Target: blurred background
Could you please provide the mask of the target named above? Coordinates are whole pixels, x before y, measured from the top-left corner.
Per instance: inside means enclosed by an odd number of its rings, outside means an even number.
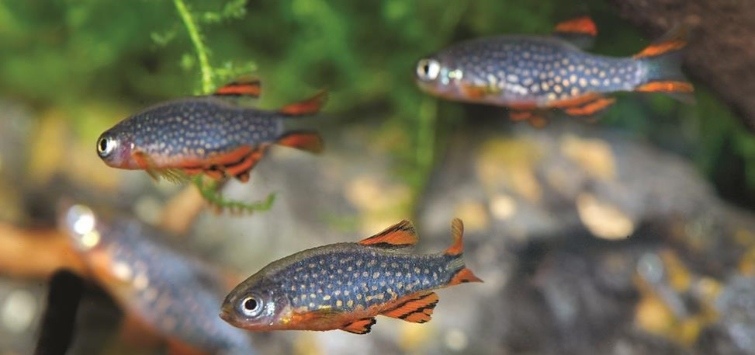
[[[155,102],[202,93],[200,62],[175,1],[117,1],[9,0],[0,2],[0,354],[30,354],[41,330],[50,276],[62,268],[73,270],[84,280],[84,294],[77,313],[73,353],[160,353],[160,346],[131,344],[120,326],[127,313],[93,277],[57,227],[56,209],[62,199],[98,206],[95,211],[114,211],[163,229],[193,254],[233,273],[248,276],[274,260],[322,244],[363,239],[405,218],[415,221],[420,234],[419,252],[442,251],[450,242],[450,220],[456,216],[466,221],[466,263],[486,282],[442,290],[432,322],[418,326],[380,316],[370,335],[357,336],[339,332],[282,332],[254,337],[259,353],[331,354],[346,353],[519,353],[755,353],[755,142],[750,127],[755,127],[753,27],[745,1],[647,1],[456,1],[236,0],[212,2],[184,0],[208,53],[214,87],[245,73],[261,78],[264,86],[259,106],[271,110],[327,87],[331,96],[321,115],[306,122],[324,135],[327,149],[321,157],[277,147],[256,167],[248,184],[229,182],[222,195],[251,203],[274,193],[278,196],[270,210],[251,214],[216,213],[204,207],[193,186],[152,181],[145,172],[108,169],[96,155],[95,142],[100,133],[129,115]],[[675,25],[684,24],[693,30],[684,68],[695,85],[697,105],[687,106],[663,95],[617,94],[617,103],[594,125],[559,116],[542,130],[509,121],[507,109],[447,102],[421,93],[413,83],[416,60],[459,40],[501,34],[548,34],[557,22],[585,13],[591,14],[600,31],[592,53],[630,57]]]

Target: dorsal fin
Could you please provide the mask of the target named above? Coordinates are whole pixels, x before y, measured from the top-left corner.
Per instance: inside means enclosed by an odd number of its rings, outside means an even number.
[[[259,79],[251,77],[240,77],[240,78],[221,87],[216,90],[213,95],[221,97],[241,97],[241,96],[253,98],[258,98],[261,93],[261,83]]]
[[[586,49],[591,48],[598,33],[597,27],[591,18],[585,14],[559,23],[554,27],[553,35],[571,43],[576,46],[582,49]]]
[[[407,220],[403,220],[379,233],[360,241],[359,244],[366,246],[393,249],[411,247],[415,245],[418,241],[415,228],[411,222]]]

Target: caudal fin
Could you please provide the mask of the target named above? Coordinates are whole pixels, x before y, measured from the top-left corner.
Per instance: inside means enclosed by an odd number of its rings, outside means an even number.
[[[682,50],[687,46],[687,30],[683,25],[673,29],[633,57],[638,60],[644,65],[646,74],[642,83],[634,89],[639,92],[660,92],[671,96],[685,103],[691,104],[695,102],[693,94],[695,88],[685,77],[681,70],[682,56]]]
[[[318,133],[311,131],[290,131],[280,137],[277,143],[281,145],[314,153],[321,153],[323,149],[323,141],[321,137]]]
[[[453,264],[461,266],[451,278],[448,284],[453,285],[470,282],[482,282],[482,280],[475,275],[472,271],[465,266],[462,257],[464,248],[463,245],[463,223],[460,219],[456,218],[452,221],[452,228],[453,244],[445,251],[445,255],[458,257],[454,259]]]

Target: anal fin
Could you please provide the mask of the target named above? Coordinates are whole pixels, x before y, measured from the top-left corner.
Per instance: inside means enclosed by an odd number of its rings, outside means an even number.
[[[377,322],[373,316],[369,318],[365,318],[354,321],[346,324],[340,329],[354,334],[366,334],[370,332],[372,326]]]
[[[578,106],[567,107],[563,109],[565,113],[571,116],[593,116],[598,114],[604,111],[609,107],[615,103],[615,98],[607,98],[602,96],[598,96],[593,100]]]
[[[526,121],[533,127],[538,128],[542,128],[547,125],[548,121],[541,113],[537,113],[534,111],[525,111],[512,109],[509,114],[509,118],[513,121]]]
[[[435,292],[430,292],[428,293],[423,293],[415,294],[397,300],[394,307],[380,314],[390,317],[404,320],[408,322],[419,323],[424,323],[430,321],[433,311],[439,300],[439,298]]]
[[[270,145],[262,145],[252,149],[244,156],[240,160],[222,167],[225,175],[234,177],[243,182],[247,182],[249,179],[251,171],[262,158]]]

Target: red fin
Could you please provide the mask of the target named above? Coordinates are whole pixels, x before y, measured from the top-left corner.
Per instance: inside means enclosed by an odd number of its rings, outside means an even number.
[[[244,182],[248,181],[250,172],[263,157],[269,145],[261,145],[250,151],[241,160],[225,166],[223,168],[226,175],[236,177],[239,181]]]
[[[451,279],[447,285],[455,285],[463,283],[476,282],[484,282],[479,278],[468,268],[464,267],[455,274]]]
[[[634,91],[653,92],[661,92],[690,105],[695,102],[693,94],[694,89],[692,84],[688,82],[681,69],[683,54],[682,49],[687,45],[687,28],[683,26],[677,26],[634,57],[640,61],[640,65],[644,66],[645,75],[641,84],[636,87]]]
[[[279,138],[277,143],[281,145],[314,153],[320,153],[323,149],[323,140],[318,133],[307,131],[290,131]]]
[[[553,108],[558,108],[560,109],[581,106],[588,103],[596,100],[602,96],[596,93],[587,93],[582,95],[574,96],[569,98],[552,101],[548,103],[548,107]]]
[[[385,248],[398,248],[415,246],[418,241],[415,228],[411,222],[406,220],[404,220],[392,226],[377,234],[362,240],[359,244],[366,246]]]
[[[688,34],[687,27],[685,26],[677,26],[660,38],[634,56],[634,58],[646,58],[659,56],[680,50],[686,46],[687,42],[686,38]]]
[[[533,117],[533,113],[529,111],[513,111],[513,110],[509,112],[509,116],[512,121],[521,121],[528,120]]]
[[[407,298],[399,299],[394,307],[380,314],[386,316],[401,319],[409,322],[420,323],[424,323],[430,321],[434,309],[437,304],[439,299],[436,293],[430,292],[411,295]]]
[[[528,119],[528,123],[533,127],[538,129],[543,128],[548,124],[548,120],[542,116],[538,115],[533,115]]]
[[[255,98],[259,97],[261,92],[261,84],[258,79],[249,77],[242,77],[217,89],[214,94],[218,96],[247,96]]]
[[[597,36],[597,27],[593,21],[589,16],[584,15],[558,23],[555,27],[554,34],[575,34],[584,35],[588,36],[593,37]]]
[[[610,106],[616,102],[614,98],[599,97],[595,100],[587,103],[581,106],[575,107],[565,108],[564,112],[572,116],[589,116],[594,115],[606,109]]]
[[[285,106],[279,110],[280,113],[293,116],[308,115],[316,114],[324,105],[327,100],[327,91],[322,90],[310,98],[300,102],[290,104]]]
[[[635,91],[642,92],[662,92],[671,93],[675,92],[682,93],[690,93],[694,92],[694,88],[692,84],[687,82],[681,81],[653,81],[641,85],[636,88],[635,87]]]
[[[549,121],[543,116],[530,111],[510,111],[509,118],[513,121],[527,121],[533,127],[538,128],[542,128],[546,126]]]
[[[450,247],[446,249],[445,254],[453,256],[462,254],[464,249],[463,246],[463,223],[461,219],[455,218],[452,222],[451,229],[452,231],[453,243]]]
[[[354,334],[365,334],[370,332],[372,327],[376,322],[375,317],[366,318],[357,320],[353,322],[346,324],[340,329]]]
[[[452,264],[457,265],[461,267],[451,279],[447,285],[454,285],[467,282],[482,282],[473,272],[464,266],[461,256],[463,253],[463,224],[461,220],[456,217],[452,222],[452,233],[454,241],[452,245],[445,251],[446,255],[459,257],[452,261]]]
[[[235,175],[236,179],[243,183],[245,183],[249,181],[250,177],[250,171],[245,171],[245,172]]]

